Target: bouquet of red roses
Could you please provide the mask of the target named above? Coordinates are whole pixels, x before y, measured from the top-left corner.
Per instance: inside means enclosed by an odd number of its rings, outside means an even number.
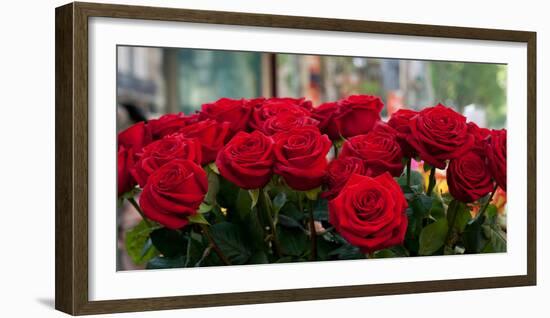
[[[170,114],[131,126],[118,134],[118,194],[120,201],[128,200],[144,219],[125,235],[126,250],[136,264],[146,264],[147,268],[163,268],[369,258],[499,252],[506,252],[506,232],[501,200],[506,187],[506,131],[481,128],[450,108],[440,104],[420,111],[398,110],[385,122],[381,119],[382,101],[377,96],[353,95],[341,100],[313,107],[310,101],[292,98],[222,99],[202,106],[201,111],[192,115]]]

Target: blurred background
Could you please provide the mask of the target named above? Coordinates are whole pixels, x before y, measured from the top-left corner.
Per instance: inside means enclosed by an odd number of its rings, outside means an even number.
[[[333,101],[352,94],[368,94],[381,96],[386,106],[381,114],[385,117],[400,108],[419,109],[441,103],[454,108],[481,126],[500,129],[506,125],[506,65],[491,64],[388,59],[357,57],[323,56],[189,49],[118,46],[117,68],[118,130],[123,129],[134,122],[168,113],[181,112],[188,114],[200,109],[203,103],[212,102],[222,97],[243,98],[280,96],[289,97],[304,97],[317,105],[327,101]]]
[[[304,97],[312,101],[315,106],[328,101],[334,101],[352,94],[368,94],[380,96],[385,105],[381,116],[386,119],[399,108],[419,109],[441,103],[453,108],[480,126],[490,128],[504,128],[506,124],[506,90],[507,72],[506,65],[474,63],[409,60],[357,57],[325,56],[191,49],[117,46],[117,130],[123,130],[135,122],[157,117],[163,114],[181,112],[188,114],[200,109],[202,104],[215,101],[222,97],[239,98],[268,97]],[[128,257],[124,249],[124,232],[140,222],[140,215],[126,202],[118,210],[118,249],[117,270],[140,269]]]

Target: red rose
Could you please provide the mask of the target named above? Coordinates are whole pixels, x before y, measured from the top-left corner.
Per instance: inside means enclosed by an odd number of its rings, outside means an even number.
[[[186,138],[181,134],[173,134],[165,137],[150,144],[143,148],[142,152],[139,156],[139,159],[131,172],[140,187],[144,187],[150,174],[158,169],[165,164],[176,159],[186,159],[201,164],[201,144],[195,139]]]
[[[257,130],[251,133],[240,132],[232,138],[230,142],[219,152],[216,160],[216,164],[222,176],[243,189],[256,189],[264,187],[270,180],[274,163],[273,150],[273,140]]]
[[[200,114],[200,120],[209,119],[213,119],[221,123],[226,122],[230,122],[230,129],[232,134],[245,130],[247,126],[249,119],[252,110],[246,99],[237,99],[221,98],[215,102],[202,105],[202,110]]]
[[[176,132],[182,128],[189,124],[197,121],[197,115],[186,116],[182,113],[178,113],[176,114],[166,114],[162,116],[157,119],[153,119],[148,121],[148,125],[152,131],[153,139],[156,140],[160,139],[165,136]]]
[[[281,102],[294,105],[302,108],[306,110],[311,111],[313,110],[313,106],[311,101],[307,100],[303,97],[299,98],[283,97],[272,97],[265,100],[269,103],[272,102]]]
[[[202,153],[201,158],[202,156],[201,166],[215,161],[218,151],[223,147],[225,143],[230,137],[230,123],[227,122],[219,123],[214,120],[204,120],[199,122],[189,125],[181,129],[179,133],[188,138],[196,138],[201,145]]]
[[[415,156],[414,149],[410,145],[407,140],[408,137],[411,133],[411,129],[409,124],[412,117],[416,116],[419,113],[415,111],[407,109],[400,109],[393,113],[388,121],[388,125],[393,128],[398,132],[397,137],[403,153],[404,157],[410,158]]]
[[[265,121],[261,131],[269,136],[273,135],[277,133],[288,131],[294,128],[309,126],[317,126],[318,121],[310,117],[299,115],[292,113],[281,113],[269,118]]]
[[[337,112],[339,108],[338,103],[334,102],[329,102],[322,104],[312,110],[312,116],[313,118],[319,121],[319,125],[318,126],[322,133],[327,134],[331,140],[339,140],[341,137],[335,122],[333,119]]]
[[[159,223],[171,229],[178,229],[188,224],[188,217],[196,214],[199,207],[203,200],[208,188],[207,176],[204,170],[197,164],[189,160],[173,160],[160,168],[150,175],[141,195],[139,202],[145,216],[150,219]]]
[[[325,183],[329,191],[322,193],[322,197],[332,199],[338,195],[342,188],[348,180],[354,173],[364,175],[366,171],[364,163],[361,159],[353,157],[340,157],[331,161],[328,166],[325,178]]]
[[[126,149],[132,149],[134,153],[141,151],[141,149],[152,141],[152,134],[149,125],[143,122],[139,122],[131,126],[125,130],[118,133],[117,141],[119,149],[122,145]]]
[[[485,164],[485,158],[476,152],[473,151],[454,159],[450,160],[447,172],[447,182],[449,187],[449,191],[454,198],[462,202],[468,203],[475,201],[491,192],[493,188],[493,185],[490,173]]]
[[[152,141],[152,134],[149,126],[143,122],[136,123],[118,134],[117,139],[118,146],[117,157],[117,194],[119,196],[129,191],[137,184],[130,172],[134,165],[136,160],[136,153],[141,152],[142,148]]]
[[[261,103],[256,100],[255,104],[249,124],[250,130],[262,130],[263,127],[266,120],[280,113],[285,113],[304,117],[311,117],[311,112],[305,107],[300,106],[304,103],[302,99],[282,98],[271,98],[261,102]]]
[[[355,157],[364,161],[366,169],[366,175],[375,176],[388,172],[392,175],[396,177],[400,176],[403,170],[402,160],[403,156],[395,134],[383,129],[376,129],[365,135],[360,135],[350,138],[344,142],[340,156],[341,158],[350,157]]]
[[[333,119],[340,135],[346,138],[370,132],[376,123],[381,120],[380,113],[383,107],[383,104],[379,97],[368,95],[351,95],[345,99],[338,101],[338,110]]]
[[[132,149],[127,149],[123,146],[120,146],[117,155],[117,195],[119,196],[126,192],[130,191],[136,184],[136,182],[132,176],[130,172],[134,165],[134,154]]]
[[[303,191],[309,190],[320,186],[326,172],[327,164],[326,156],[332,144],[327,135],[321,135],[318,128],[309,126],[308,127],[296,128],[288,132],[281,133],[276,136],[274,151],[276,161],[274,169],[275,173],[281,175],[289,186],[293,189]]]
[[[422,160],[439,169],[444,169],[446,165],[446,160],[454,159],[468,152],[474,143],[474,136],[468,133],[468,129],[465,117],[444,105],[438,104],[437,106],[425,108],[418,113],[417,116],[412,117],[410,121],[411,134],[406,139],[419,155]]]
[[[369,253],[403,243],[408,223],[406,212],[407,202],[400,187],[388,172],[374,178],[353,174],[340,192],[338,196],[329,202],[329,221],[335,228],[349,243],[358,247],[365,253]]]
[[[486,151],[486,155],[488,160],[488,165],[491,173],[493,177],[501,188],[506,191],[507,183],[507,149],[507,132],[505,128],[501,130],[492,130],[490,134],[487,139]]]

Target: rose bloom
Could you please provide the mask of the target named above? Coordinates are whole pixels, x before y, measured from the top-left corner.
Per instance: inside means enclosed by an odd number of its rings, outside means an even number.
[[[477,152],[485,156],[485,151],[487,142],[487,138],[490,134],[490,130],[486,128],[481,128],[476,124],[473,122],[468,122],[467,124],[468,128],[468,132],[474,137],[474,144],[472,148],[472,150]]]
[[[416,116],[412,117],[410,123],[411,133],[407,139],[409,143],[415,150],[423,161],[439,169],[444,169],[446,165],[446,161],[452,159],[459,157],[469,151],[474,143],[474,137],[468,131],[465,117],[451,109],[439,103],[437,106],[425,108],[419,112]]]
[[[408,137],[411,133],[411,129],[409,123],[412,117],[416,116],[418,112],[413,110],[405,109],[400,109],[393,113],[388,121],[388,125],[393,128],[398,132],[397,137],[402,150],[404,156],[410,158],[415,157],[414,150],[407,140]]]
[[[259,131],[255,131],[251,133],[240,132],[231,139],[231,140],[219,153],[216,160],[216,164],[222,176],[231,182],[244,189],[256,189],[264,187],[270,180],[273,170],[274,159],[273,150],[273,140]]]
[[[274,135],[278,133],[288,131],[294,128],[309,126],[318,126],[318,121],[308,116],[298,115],[294,113],[280,113],[276,115],[267,119],[264,123],[261,131],[269,136]]]
[[[367,253],[401,244],[403,243],[408,223],[406,212],[407,202],[400,187],[388,172],[374,178],[353,174],[337,196],[329,202],[329,221],[335,228],[337,232],[351,244],[360,248],[362,252]]]
[[[167,163],[150,175],[141,195],[139,201],[142,211],[146,217],[161,224],[170,229],[178,229],[187,225],[189,216],[195,215],[207,192],[208,188],[207,176],[204,170],[198,165],[192,161],[178,159]]]
[[[150,144],[143,148],[138,160],[131,172],[138,184],[142,187],[144,187],[149,175],[165,164],[176,159],[183,159],[190,160],[198,164],[201,164],[201,146],[197,139],[192,139],[184,137],[182,134],[173,134],[165,137]]]
[[[329,199],[332,199],[338,195],[342,188],[351,176],[351,175],[356,174],[364,175],[366,171],[364,163],[361,159],[354,157],[340,157],[331,161],[328,166],[325,178],[325,184],[328,189],[328,191],[322,193],[322,197]]]
[[[202,104],[202,109],[199,117],[201,120],[208,119],[213,119],[221,123],[226,122],[230,122],[230,129],[232,134],[245,130],[252,110],[246,99],[236,99],[222,98],[213,103]]]
[[[162,116],[157,119],[153,119],[148,121],[148,126],[150,127],[154,140],[157,140],[163,137],[176,132],[188,125],[198,121],[198,115],[195,114],[190,116],[187,116],[182,113],[178,113],[176,114],[166,114]]]
[[[320,133],[317,127],[308,126],[294,129],[288,132],[281,133],[276,135],[274,151],[276,163],[274,169],[275,173],[282,176],[288,185],[293,189],[301,191],[309,190],[317,187],[321,185],[326,172],[327,164],[326,156],[330,149],[332,144],[328,137]]]
[[[500,130],[492,130],[488,138],[487,137],[486,153],[489,168],[493,177],[501,188],[506,191],[507,183],[507,149],[507,132],[505,128]]]
[[[329,102],[322,104],[312,110],[312,117],[319,122],[318,126],[322,133],[327,134],[331,140],[340,140],[341,137],[335,122],[333,119],[337,112],[339,107],[337,102]]]
[[[339,134],[346,138],[352,137],[358,135],[365,134],[371,131],[375,124],[377,122],[381,120],[380,113],[383,107],[383,103],[379,97],[368,95],[352,95],[340,101],[339,100],[337,113],[332,118],[338,130]]]
[[[383,128],[379,128],[372,131],[365,135],[360,135],[350,138],[344,142],[339,158],[354,157],[363,160],[366,168],[365,174],[371,176],[376,176],[387,172],[396,177],[400,176],[403,170],[402,160],[403,156],[395,134]]]
[[[454,198],[462,202],[469,203],[475,201],[491,192],[493,188],[493,184],[490,173],[485,163],[485,158],[476,152],[472,151],[455,159],[450,160],[446,174],[449,191]]]
[[[263,130],[264,124],[268,119],[281,113],[292,114],[299,117],[311,117],[311,113],[308,107],[311,103],[306,102],[304,99],[280,98],[271,98],[260,101],[259,99],[252,100],[248,103],[254,104],[251,119],[249,123],[249,128],[252,130]]]
[[[152,141],[152,134],[149,126],[143,122],[136,123],[118,134],[117,139],[118,146],[117,155],[117,195],[119,196],[126,192],[130,191],[136,184],[136,181],[131,174],[131,172],[137,159],[136,153],[141,152],[142,148]]]
[[[214,120],[208,119],[187,126],[181,129],[178,133],[179,133],[188,138],[196,138],[199,142],[201,146],[201,165],[205,165],[209,163],[214,162],[220,149],[224,146],[225,142],[231,137],[230,128],[230,123],[226,122],[220,123]]]

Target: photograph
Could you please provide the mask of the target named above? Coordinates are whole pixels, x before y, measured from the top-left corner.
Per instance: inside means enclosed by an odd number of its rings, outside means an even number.
[[[506,64],[361,56],[309,55],[292,52],[262,52],[126,45],[116,45],[116,109],[116,149],[111,149],[117,168],[116,185],[116,271],[144,270],[239,265],[273,266],[264,264],[418,257],[428,256],[459,257],[466,254],[507,253],[507,160],[508,68]]]

